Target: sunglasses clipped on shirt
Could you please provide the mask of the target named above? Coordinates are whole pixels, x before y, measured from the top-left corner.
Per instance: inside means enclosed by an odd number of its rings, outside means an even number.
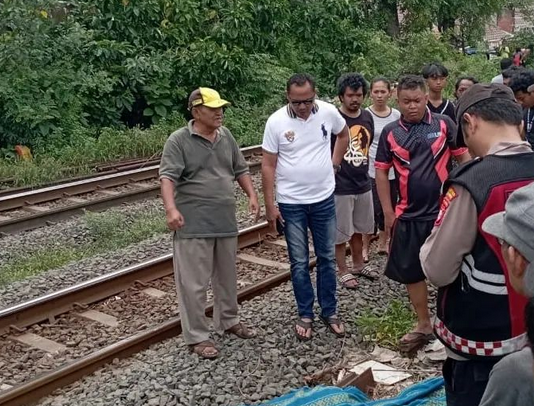
[[[315,97],[312,98],[304,100],[291,100],[289,101],[292,106],[294,107],[298,107],[302,104],[304,104],[306,106],[311,106],[315,101]]]

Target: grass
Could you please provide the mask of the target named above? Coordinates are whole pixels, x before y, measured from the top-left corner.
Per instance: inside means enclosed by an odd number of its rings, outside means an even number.
[[[23,161],[13,158],[0,159],[0,183],[6,179],[10,179],[8,187],[27,186],[33,186],[70,177],[89,174],[95,171],[95,166],[99,164],[133,158],[150,158],[161,153],[166,140],[172,132],[185,124],[185,120],[178,116],[174,116],[146,130],[137,128],[121,130],[117,129],[103,129],[98,138],[83,131],[78,134],[72,134],[68,144],[57,147],[46,147],[47,149],[33,151],[34,156],[31,161]]]
[[[396,349],[398,341],[402,336],[411,331],[416,320],[415,316],[409,305],[400,300],[392,300],[386,309],[372,309],[370,308],[364,309],[360,317],[356,319],[356,323],[360,330],[366,340],[387,348]]]
[[[0,266],[0,286],[41,274],[47,270],[59,268],[73,261],[77,261],[88,257],[119,249],[139,242],[166,231],[165,217],[161,210],[153,207],[136,216],[128,216],[122,213],[115,212],[97,213],[86,213],[83,218],[85,222],[91,242],[83,246],[69,246],[46,248],[30,253],[26,256],[17,258]]]

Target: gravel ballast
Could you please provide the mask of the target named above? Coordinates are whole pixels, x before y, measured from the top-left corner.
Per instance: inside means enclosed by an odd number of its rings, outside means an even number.
[[[188,350],[180,336],[156,345],[130,359],[119,361],[41,401],[40,405],[235,405],[243,403],[256,403],[277,396],[304,385],[304,377],[338,363],[345,357],[362,349],[362,337],[358,334],[353,320],[365,306],[386,307],[391,298],[403,296],[403,290],[383,277],[372,283],[360,279],[360,291],[340,290],[339,313],[345,321],[351,336],[337,340],[317,319],[315,323],[313,339],[303,344],[295,339],[293,327],[296,313],[291,284],[287,283],[260,297],[243,304],[241,314],[244,321],[258,330],[258,337],[251,340],[241,340],[228,335],[213,335],[222,350],[220,358],[213,361],[202,360]]]

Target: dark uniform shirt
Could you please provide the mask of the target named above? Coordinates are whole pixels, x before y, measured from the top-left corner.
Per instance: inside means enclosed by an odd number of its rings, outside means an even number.
[[[432,114],[428,111],[422,121],[418,123],[409,123],[402,118],[398,121],[389,124],[384,128],[379,143],[375,165],[377,169],[389,170],[393,165],[395,171],[400,196],[400,200],[396,208],[396,217],[405,220],[414,220],[423,221],[434,220],[439,212],[440,192],[442,184],[447,178],[449,172],[452,168],[452,156],[458,156],[467,152],[466,148],[456,149],[453,139],[456,129],[455,124],[447,116]]]
[[[336,184],[334,193],[337,195],[353,195],[365,193],[371,190],[371,182],[368,173],[369,165],[368,158],[370,146],[372,142],[374,133],[374,122],[370,113],[366,110],[361,110],[361,114],[356,118],[348,116],[340,111],[341,115],[345,120],[349,129],[349,147],[341,164],[341,169],[336,175]],[[331,147],[333,151],[337,136],[331,136]]]
[[[534,108],[526,108],[528,109],[524,109],[524,120],[525,130],[526,140],[531,144],[529,145],[534,146]]]
[[[446,99],[443,99],[441,104],[440,105],[436,107],[429,101],[428,101],[427,105],[429,109],[432,113],[441,114],[450,117],[453,122],[456,122],[455,107],[453,102]]]

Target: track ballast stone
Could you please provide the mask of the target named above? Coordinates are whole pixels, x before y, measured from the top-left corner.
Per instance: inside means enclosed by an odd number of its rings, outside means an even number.
[[[170,339],[128,359],[119,361],[41,401],[39,405],[148,405],[238,405],[244,403],[256,404],[304,385],[303,377],[339,363],[345,356],[366,347],[356,329],[354,320],[363,308],[369,306],[385,308],[391,299],[404,296],[403,290],[383,277],[372,283],[360,279],[360,289],[356,291],[340,290],[339,313],[351,335],[343,339],[336,339],[319,320],[315,320],[313,340],[305,343],[298,342],[293,334],[296,311],[291,284],[287,283],[260,297],[241,305],[242,320],[259,331],[258,337],[251,340],[243,340],[227,335],[213,335],[221,351],[220,357],[214,361],[202,360],[190,352],[181,337]]]

